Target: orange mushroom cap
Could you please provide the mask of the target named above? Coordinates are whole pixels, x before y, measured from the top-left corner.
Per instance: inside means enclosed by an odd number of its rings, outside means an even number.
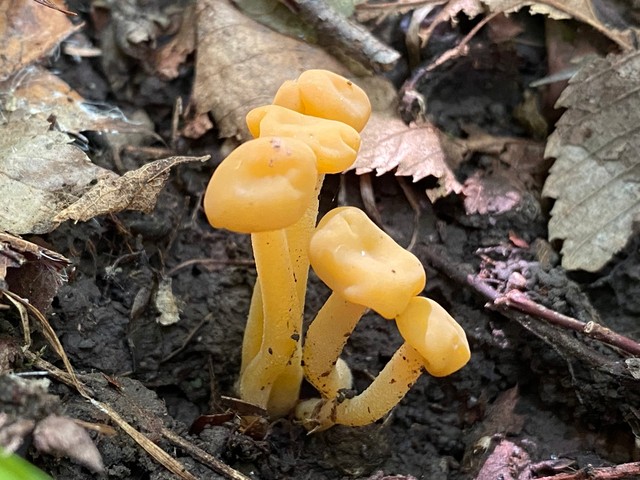
[[[243,233],[250,233],[282,229],[294,223],[301,218],[314,198],[318,174],[316,168],[316,156],[308,145],[302,141],[286,137],[262,137],[245,143],[234,150],[216,169],[208,185],[204,199],[204,209],[209,222],[213,226]]]
[[[320,173],[338,173],[347,169],[355,162],[360,145],[360,135],[351,127],[341,122],[305,115],[277,105],[269,105],[255,108],[246,115],[247,124],[252,135],[256,137],[276,135],[286,137],[292,137],[307,143],[315,153],[317,158],[317,168]]]
[[[388,235],[373,223],[363,211],[353,207],[341,207],[328,212],[319,223],[310,243],[309,254],[311,264],[318,277],[334,291],[353,303],[371,308],[387,319],[392,319],[404,310],[412,297],[416,295],[424,288],[426,281],[426,274],[420,261],[412,254],[400,246]]]
[[[371,105],[367,95],[362,89],[348,79],[330,71],[314,69],[303,72],[296,81],[285,82],[276,93],[273,103],[299,112],[308,115],[339,121],[349,125],[359,132],[363,130],[371,114]]]
[[[470,351],[465,332],[459,324],[436,301],[423,297],[414,297],[409,303],[406,309],[396,317],[396,323],[401,334],[407,343],[413,347],[423,358],[426,370],[432,375],[438,377],[450,375],[464,366],[470,360]]]

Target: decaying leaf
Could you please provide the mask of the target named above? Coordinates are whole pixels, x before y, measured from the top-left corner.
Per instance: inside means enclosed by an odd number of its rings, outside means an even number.
[[[7,92],[1,106],[5,116],[10,122],[12,112],[25,112],[32,118],[38,118],[54,123],[58,129],[65,132],[76,133],[83,131],[134,132],[148,132],[148,126],[128,121],[118,109],[102,107],[90,104],[64,81],[45,69],[37,66],[30,66],[20,71],[4,82],[0,82],[0,91]]]
[[[33,439],[35,447],[39,452],[60,456],[66,456],[95,472],[102,472],[104,468],[102,458],[91,438],[87,432],[70,418],[56,415],[49,415],[37,424],[33,433]]]
[[[180,65],[184,62],[188,55],[194,51],[196,40],[196,26],[197,22],[195,4],[191,4],[186,7],[182,13],[182,21],[177,34],[172,37],[170,41],[155,51],[154,60],[155,68],[161,78],[170,80],[178,77]]]
[[[549,226],[550,239],[564,239],[562,265],[568,269],[599,270],[624,246],[632,234],[632,225],[640,214],[640,100],[640,53],[634,52],[623,56],[610,56],[605,59],[598,59],[582,68],[574,77],[558,101],[559,105],[568,109],[558,122],[555,131],[549,138],[545,155],[557,158],[543,189],[543,194],[557,199],[552,211]]]
[[[67,258],[56,252],[14,236],[0,232],[0,288],[11,291],[23,298],[28,299],[31,304],[41,311],[46,311],[50,305],[59,288],[66,279],[66,269],[71,263]]]
[[[477,480],[492,480],[498,478],[506,480],[523,480],[531,478],[529,470],[531,459],[527,451],[514,443],[506,439],[501,439],[485,460],[485,462],[475,478]]]
[[[456,180],[453,170],[461,160],[464,152],[464,147],[429,123],[419,126],[415,125],[407,126],[400,118],[393,114],[375,113],[372,117],[362,133],[361,149],[354,167],[358,174],[373,171],[380,175],[396,168],[396,176],[411,176],[416,181],[431,175],[438,179],[438,187],[427,191],[428,196],[432,202],[453,192],[458,193],[462,190],[462,185]]]
[[[2,412],[0,414],[0,447],[7,452],[14,452],[18,450],[24,442],[26,438],[30,435],[35,425],[35,421],[28,419],[17,419],[12,422],[6,413]]]
[[[483,171],[477,171],[465,181],[462,191],[464,198],[464,203],[466,214],[500,214],[511,210],[519,204],[525,191],[524,186],[519,182],[517,177],[504,169],[499,169],[485,172]]]
[[[71,139],[64,133],[50,130],[47,121],[34,118],[24,118],[20,119],[12,117],[12,122],[0,124],[0,230],[16,234],[45,233],[54,229],[58,225],[53,219],[56,214],[75,200],[89,184],[101,175],[113,174],[93,164],[81,150],[71,144]]]
[[[571,19],[586,23],[606,36],[626,50],[632,50],[634,43],[634,37],[638,32],[632,32],[630,26],[625,26],[629,28],[620,29],[611,25],[607,18],[601,18],[602,16],[594,6],[597,0],[481,0],[492,12],[501,12],[510,13],[528,7],[532,14],[542,14],[558,20]],[[615,10],[619,5],[613,4],[609,10]]]
[[[32,1],[14,0],[0,0],[0,81],[4,81],[12,75],[48,53],[62,40],[79,28],[73,25],[65,14],[42,6]],[[57,1],[53,4],[63,7],[63,3]]]
[[[286,80],[297,78],[302,71],[312,68],[323,68],[349,76],[344,66],[322,49],[278,33],[248,18],[225,0],[199,0],[197,5],[198,21],[198,49],[196,65],[196,74],[190,109],[194,117],[211,112],[214,118],[221,137],[250,138],[245,125],[245,115],[251,108],[270,103],[280,85]]]
[[[61,222],[70,219],[77,221],[86,221],[96,216],[127,210],[136,210],[148,213],[155,207],[156,199],[167,180],[172,167],[179,164],[198,161],[204,162],[210,158],[208,155],[201,157],[171,157],[154,161],[118,177],[113,175],[99,179],[97,183],[78,200],[55,216],[54,221]]]

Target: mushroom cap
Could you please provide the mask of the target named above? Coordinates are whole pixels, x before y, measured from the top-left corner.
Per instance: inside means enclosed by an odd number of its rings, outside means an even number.
[[[216,169],[208,185],[204,199],[204,208],[208,221],[212,226],[243,233],[250,233],[282,229],[294,223],[301,218],[308,206],[314,198],[318,174],[316,168],[316,157],[310,147],[302,141],[284,137],[262,137],[245,143],[234,150]]]
[[[423,297],[414,297],[409,303],[405,311],[396,317],[396,323],[403,338],[410,345],[423,357],[426,370],[432,375],[438,377],[450,375],[464,366],[470,360],[470,351],[465,332],[462,328],[448,313],[443,307],[433,300]]]
[[[317,158],[317,168],[320,173],[338,173],[347,169],[355,162],[360,145],[360,136],[357,131],[348,125],[337,121],[305,115],[277,105],[268,105],[254,109],[248,113],[246,119],[250,132],[254,137],[273,136],[291,137],[306,142],[315,153]]]
[[[311,264],[318,277],[334,291],[350,302],[371,308],[387,319],[392,319],[405,309],[410,300],[424,288],[426,281],[426,274],[420,261],[412,254],[400,246],[388,235],[373,223],[363,211],[353,207],[339,207],[327,213],[319,223],[310,241],[309,256]]]
[[[280,88],[276,94],[273,103],[299,112],[308,115],[339,121],[349,125],[359,132],[363,130],[371,114],[371,105],[367,95],[362,89],[346,78],[327,70],[313,69],[302,73],[296,81],[287,81]]]

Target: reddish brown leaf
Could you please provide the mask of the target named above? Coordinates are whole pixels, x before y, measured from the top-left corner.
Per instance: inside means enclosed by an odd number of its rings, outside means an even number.
[[[428,123],[422,126],[413,125],[408,126],[396,115],[375,112],[362,134],[362,146],[354,167],[358,174],[373,171],[380,175],[394,169],[396,175],[411,176],[415,182],[430,175],[436,177],[439,183],[437,188],[428,190],[427,194],[432,201],[452,193],[459,193],[463,188],[454,176],[453,169],[461,160],[465,147],[443,134],[434,126]]]

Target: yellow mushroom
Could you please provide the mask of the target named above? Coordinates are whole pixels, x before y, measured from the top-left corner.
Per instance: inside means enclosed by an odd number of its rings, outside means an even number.
[[[319,173],[339,173],[349,168],[355,161],[360,144],[360,136],[356,130],[342,122],[306,115],[300,113],[278,105],[267,105],[250,110],[246,118],[250,132],[254,137],[278,135],[278,136],[291,137],[304,141],[314,150],[317,158]]]
[[[366,390],[354,397],[347,399],[336,398],[335,400],[306,406],[307,412],[315,405],[315,409],[306,425],[316,431],[328,428],[335,424],[354,426],[362,426],[372,423],[386,415],[406,394],[420,376],[424,369],[436,377],[450,375],[464,366],[470,360],[470,350],[464,331],[456,321],[435,301],[422,297],[415,297],[401,314],[396,317],[396,322],[405,341]]]
[[[303,360],[306,379],[314,385],[324,398],[334,398],[339,389],[345,388],[339,370],[334,368],[347,339],[366,310],[370,308],[385,318],[392,319],[406,308],[410,300],[425,287],[426,277],[422,264],[415,256],[400,246],[388,235],[373,223],[363,211],[353,207],[341,207],[330,211],[319,223],[309,245],[309,256],[312,267],[320,279],[331,288],[332,293],[308,328],[303,349]]]
[[[325,70],[312,70],[303,73],[298,80],[285,82],[277,93],[273,103],[285,107],[292,112],[262,107],[247,114],[247,124],[255,137],[271,134],[296,137],[308,141],[320,156],[319,173],[314,199],[301,219],[285,230],[291,255],[294,276],[297,282],[299,302],[303,310],[309,265],[307,252],[310,236],[315,226],[318,210],[318,198],[323,182],[325,173],[337,173],[350,167],[356,157],[360,139],[355,130],[361,130],[368,120],[371,113],[371,106],[365,92],[346,78]],[[300,343],[282,375],[272,385],[268,410],[274,416],[285,415],[294,405],[298,396],[302,375]],[[243,342],[241,375],[258,353],[262,337],[262,303],[259,278],[255,286]],[[340,370],[349,372],[347,366]],[[350,383],[350,377],[343,381]]]
[[[300,334],[299,327],[302,312],[295,280],[285,229],[301,219],[315,198],[315,189],[318,177],[315,154],[306,143],[292,138],[278,137],[262,137],[245,143],[232,152],[216,169],[205,193],[204,204],[205,213],[212,226],[251,234],[257,272],[260,282],[263,323],[259,350],[244,368],[240,381],[240,395],[245,400],[267,409],[271,387],[296,351]]]
[[[349,125],[359,132],[362,131],[368,120],[371,112],[371,106],[366,93],[359,87],[351,81],[331,71],[316,69],[304,71],[297,80],[285,82],[278,91],[274,99],[273,103],[307,115],[339,121]]]

